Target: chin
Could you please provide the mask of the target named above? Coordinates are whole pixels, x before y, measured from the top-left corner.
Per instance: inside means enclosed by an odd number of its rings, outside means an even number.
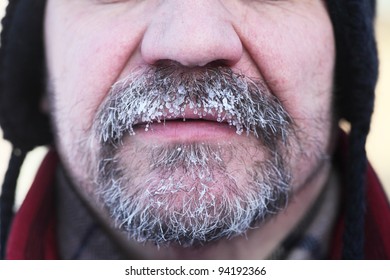
[[[236,142],[232,141],[223,143],[174,143],[136,145],[130,141],[124,143],[120,149],[108,149],[101,156],[100,165],[96,189],[96,194],[100,202],[115,221],[115,226],[125,233],[130,238],[142,243],[150,242],[159,246],[199,247],[244,234],[250,229],[263,223],[271,216],[276,214],[286,206],[290,188],[290,175],[280,154],[266,154],[263,147],[250,141],[250,137],[241,136],[246,141]]]

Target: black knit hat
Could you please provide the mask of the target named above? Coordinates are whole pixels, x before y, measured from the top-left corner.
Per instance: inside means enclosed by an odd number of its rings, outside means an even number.
[[[20,167],[27,152],[37,146],[51,144],[52,138],[49,117],[40,110],[39,102],[45,90],[45,69],[43,39],[43,19],[45,0],[11,0],[8,5],[5,16],[2,22],[3,26],[1,37],[0,62],[0,124],[4,133],[4,138],[10,141],[14,148],[3,185],[0,203],[1,217],[1,256],[4,256],[6,239],[12,219],[16,183]],[[378,60],[373,28],[373,20],[375,13],[375,0],[326,0],[327,5],[334,28],[337,52],[335,80],[335,99],[339,118],[347,120],[351,125],[348,161],[354,164],[349,164],[347,188],[348,196],[343,258],[350,259],[363,259],[365,192],[365,173],[367,162],[365,150],[365,143],[369,130],[373,108],[375,87],[378,73]]]

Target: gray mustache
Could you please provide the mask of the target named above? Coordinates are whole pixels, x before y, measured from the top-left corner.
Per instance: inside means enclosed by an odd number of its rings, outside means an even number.
[[[271,93],[263,82],[251,79],[241,74],[234,73],[230,68],[222,67],[191,69],[186,69],[175,65],[161,66],[152,67],[141,73],[135,73],[113,85],[106,99],[99,109],[94,122],[96,136],[102,144],[116,145],[125,135],[135,135],[134,127],[138,124],[145,124],[146,130],[156,123],[164,122],[170,119],[185,118],[186,112],[190,111],[199,117],[212,116],[219,122],[226,122],[236,129],[237,134],[252,134],[260,140],[267,146],[272,147],[279,140],[286,141],[288,135],[292,128],[292,119],[283,107],[280,101]]]

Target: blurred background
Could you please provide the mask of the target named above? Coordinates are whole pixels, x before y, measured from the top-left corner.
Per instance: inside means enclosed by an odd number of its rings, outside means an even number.
[[[380,60],[380,78],[377,90],[376,100],[371,132],[368,139],[367,150],[369,159],[377,172],[386,189],[389,199],[390,197],[390,132],[388,122],[390,122],[390,33],[390,0],[378,0],[378,14],[376,24],[377,37]],[[26,192],[31,184],[35,173],[42,159],[46,152],[46,148],[41,147],[36,149],[29,154],[22,168],[18,183],[18,191],[16,204],[20,205]],[[8,160],[11,149],[10,144],[2,139],[2,133],[0,129],[0,185],[2,184],[3,178],[8,164]],[[5,5],[8,1],[0,0],[0,17],[3,17]]]

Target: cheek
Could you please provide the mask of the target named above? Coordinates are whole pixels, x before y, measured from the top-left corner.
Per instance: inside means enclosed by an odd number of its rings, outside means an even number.
[[[54,89],[56,108],[60,108],[57,113],[59,118],[66,121],[63,125],[72,124],[72,131],[88,131],[91,127],[96,111],[114,83],[118,80],[126,68],[136,68],[139,64],[138,54],[139,38],[143,27],[129,24],[128,20],[123,20],[107,15],[90,15],[86,13],[75,14],[70,18],[59,19],[54,11],[46,19],[46,28],[45,32],[46,42],[47,66]]]
[[[332,124],[332,95],[335,52],[333,32],[331,23],[324,9],[318,9],[312,12],[298,13],[277,14],[276,19],[283,18],[283,22],[274,21],[269,19],[259,19],[258,14],[249,19],[258,22],[247,26],[258,26],[258,28],[246,29],[245,45],[249,54],[248,56],[257,68],[252,72],[257,72],[283,104],[294,120],[298,136],[297,143],[291,151],[291,166],[295,187],[303,184],[305,179],[309,178],[314,169],[322,164],[323,155],[329,152]]]
[[[278,22],[271,19],[260,20],[253,15],[252,21],[258,21],[248,26],[262,26],[256,29],[247,29],[243,38],[250,56],[257,68],[255,71],[262,77],[275,95],[280,99],[287,110],[296,121],[302,126],[312,126],[311,119],[323,119],[325,114],[329,114],[332,100],[333,77],[335,56],[335,50],[333,32],[330,20],[327,15],[325,10],[320,9],[315,13],[303,17],[301,13],[290,13],[279,15],[275,18],[284,18],[283,22]]]

